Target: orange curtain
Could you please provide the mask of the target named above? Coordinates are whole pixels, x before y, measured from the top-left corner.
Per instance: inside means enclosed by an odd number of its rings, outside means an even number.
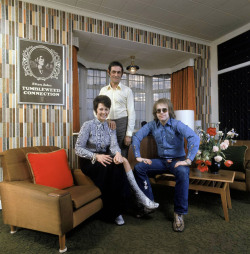
[[[78,71],[77,54],[78,50],[77,47],[73,46],[73,85],[73,132],[77,133],[78,132],[80,131],[80,127],[79,110],[79,88]]]
[[[188,67],[172,74],[171,75],[171,100],[173,104],[174,108],[174,110],[194,110],[195,120],[196,118],[196,106],[195,93],[194,72],[194,68],[192,67]]]

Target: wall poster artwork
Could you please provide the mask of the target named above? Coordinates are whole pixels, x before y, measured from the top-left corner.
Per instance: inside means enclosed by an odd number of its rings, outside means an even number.
[[[19,49],[19,59],[18,68],[19,84],[18,88],[19,94],[19,98],[18,102],[24,104],[41,104],[64,105],[64,45],[46,43],[38,41],[33,41],[20,38],[18,47]]]

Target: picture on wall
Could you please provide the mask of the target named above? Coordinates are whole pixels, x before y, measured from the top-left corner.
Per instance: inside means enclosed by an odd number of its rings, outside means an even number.
[[[64,105],[64,46],[62,45],[46,43],[38,41],[34,41],[20,38],[18,47],[19,49],[19,68],[18,72],[19,80],[19,84],[18,88],[19,94],[19,98],[18,102],[24,104],[39,104]]]

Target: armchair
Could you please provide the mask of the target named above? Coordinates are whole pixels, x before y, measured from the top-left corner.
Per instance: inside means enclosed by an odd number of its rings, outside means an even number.
[[[78,169],[72,171],[74,181],[74,185],[65,189],[58,189],[33,183],[32,175],[25,157],[27,153],[45,153],[55,151],[61,148],[53,146],[37,146],[35,147],[30,147],[10,149],[1,153],[1,158],[3,170],[3,182],[0,183],[0,191],[1,195],[3,220],[5,224],[9,224],[11,229],[11,233],[16,233],[16,226],[58,235],[59,239],[60,253],[66,252],[67,248],[65,245],[65,234],[102,208],[101,193],[99,189],[95,186],[91,180]]]

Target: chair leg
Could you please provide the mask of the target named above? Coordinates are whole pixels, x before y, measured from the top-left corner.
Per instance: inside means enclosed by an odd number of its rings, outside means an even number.
[[[62,253],[66,252],[67,251],[67,247],[65,245],[65,234],[63,235],[59,235],[59,245],[60,247],[59,252]]]
[[[10,225],[11,230],[10,233],[13,234],[17,232],[17,230],[16,226]]]

